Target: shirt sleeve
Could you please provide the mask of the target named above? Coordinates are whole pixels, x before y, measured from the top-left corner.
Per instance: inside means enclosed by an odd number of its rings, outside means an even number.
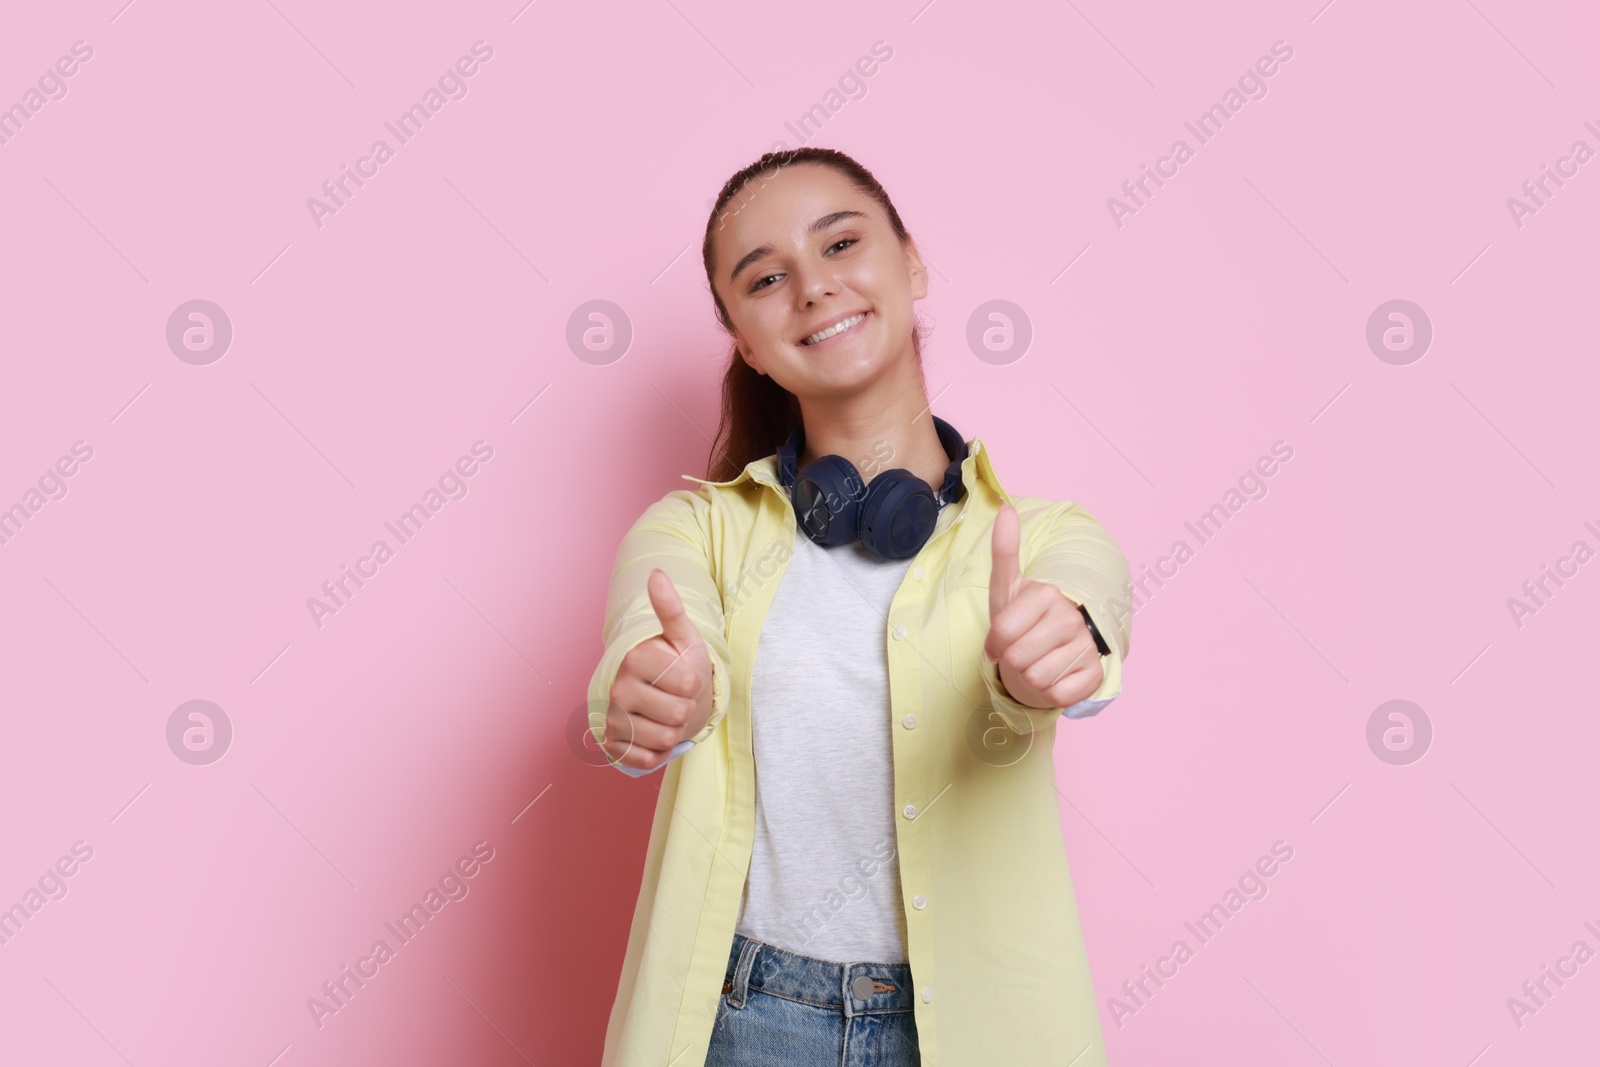
[[[603,744],[610,691],[626,653],[643,641],[664,632],[646,590],[649,573],[658,568],[666,572],[679,595],[688,616],[701,635],[713,666],[712,713],[702,730],[674,746],[670,759],[710,736],[727,712],[730,698],[730,652],[724,624],[722,594],[712,568],[711,540],[712,506],[708,488],[674,490],[648,507],[623,537],[616,554],[607,593],[602,633],[603,651],[587,689],[589,727],[597,743]]]
[[[1128,654],[1131,634],[1131,614],[1120,609],[1131,574],[1124,554],[1094,516],[1077,503],[1057,503],[1022,518],[1019,553],[1024,577],[1056,586],[1071,601],[1086,608],[1110,650],[1100,657],[1104,680],[1094,693],[1067,708],[1037,709],[1013,700],[1000,678],[998,664],[987,663],[978,647],[979,667],[991,704],[1015,733],[1027,733],[1045,728],[1060,714],[1075,719],[1096,714],[1122,692],[1123,661]]]

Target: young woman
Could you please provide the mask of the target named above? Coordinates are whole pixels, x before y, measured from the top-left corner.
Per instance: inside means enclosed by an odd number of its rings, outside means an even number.
[[[930,413],[913,304],[928,292],[925,264],[883,187],[850,156],[822,148],[763,155],[727,181],[708,222],[702,255],[717,315],[734,343],[723,385],[722,420],[707,474],[650,505],[621,541],[605,606],[604,652],[589,687],[591,731],[613,765],[635,777],[665,769],[625,960],[605,1039],[604,1067],[949,1067],[1105,1064],[1101,1033],[1060,826],[1052,750],[1058,718],[1093,715],[1118,695],[1129,643],[1128,564],[1097,519],[1077,504],[1007,493],[983,444]]]

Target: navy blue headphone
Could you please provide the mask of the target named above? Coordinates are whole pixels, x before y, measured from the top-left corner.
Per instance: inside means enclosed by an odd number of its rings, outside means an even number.
[[[777,449],[780,482],[787,488],[801,527],[812,541],[827,548],[859,539],[868,550],[882,558],[901,559],[915,555],[932,535],[940,508],[965,494],[960,468],[968,453],[967,445],[955,427],[934,415],[939,440],[951,461],[938,491],[905,468],[884,469],[866,485],[852,462],[833,453],[819,458],[796,471],[797,458],[804,450],[804,426],[797,426],[786,442]]]

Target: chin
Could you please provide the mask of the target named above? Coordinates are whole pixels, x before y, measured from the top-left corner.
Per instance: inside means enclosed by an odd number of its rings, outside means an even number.
[[[847,395],[859,392],[892,375],[894,368],[890,361],[876,357],[866,362],[857,362],[833,368],[825,380],[814,383],[818,394]]]

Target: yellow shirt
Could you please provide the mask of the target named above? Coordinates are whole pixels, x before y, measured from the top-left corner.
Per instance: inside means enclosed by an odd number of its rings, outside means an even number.
[[[1100,657],[1105,679],[1089,700],[1106,701],[1119,693],[1130,634],[1126,558],[1095,517],[1076,503],[1006,493],[979,438],[972,440],[961,468],[965,494],[947,507],[961,509],[922,546],[892,602],[884,634],[890,680],[897,846],[922,1066],[1103,1067],[1106,1058],[1060,822],[1052,748],[1061,708],[1034,709],[1012,699],[981,650],[988,633],[988,584],[993,520],[1003,502],[1015,505],[1021,522],[1019,558],[1025,578],[1053,585],[1088,610],[1111,652]],[[752,668],[762,624],[800,530],[771,454],[748,464],[737,478],[672,491],[645,510],[618,548],[606,602],[602,656],[588,688],[591,732],[601,742],[609,693],[625,652],[662,631],[645,587],[653,568],[666,571],[705,642],[713,665],[713,713],[691,749],[659,773],[660,791],[624,962],[606,1034],[602,1067],[700,1067],[707,1053],[752,851],[756,805],[750,699]]]

